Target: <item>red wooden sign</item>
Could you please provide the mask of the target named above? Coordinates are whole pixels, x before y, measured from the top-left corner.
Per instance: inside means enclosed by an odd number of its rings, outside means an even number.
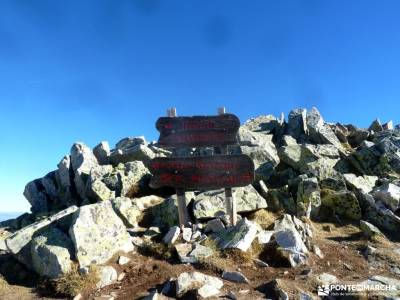
[[[150,170],[153,176],[149,185],[153,188],[157,188],[166,186],[180,188],[187,190],[216,189],[224,187],[227,188],[241,186],[245,186],[252,183],[254,179],[254,163],[248,156],[240,154],[238,155],[222,155],[199,157],[161,157],[153,159],[150,165]]]
[[[240,126],[240,121],[234,114],[223,114],[216,116],[204,116],[182,117],[163,117],[159,118],[156,124],[156,128],[160,133],[158,144],[163,147],[177,148],[180,147],[201,147],[212,146],[219,147],[237,143],[237,133]]]

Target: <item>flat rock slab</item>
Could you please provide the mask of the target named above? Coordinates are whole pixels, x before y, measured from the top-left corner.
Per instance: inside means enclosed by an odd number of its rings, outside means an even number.
[[[73,206],[70,207],[55,214],[41,221],[31,224],[16,232],[5,240],[7,247],[11,253],[16,254],[31,241],[33,236],[36,232],[52,223],[65,217],[77,211],[79,207]]]

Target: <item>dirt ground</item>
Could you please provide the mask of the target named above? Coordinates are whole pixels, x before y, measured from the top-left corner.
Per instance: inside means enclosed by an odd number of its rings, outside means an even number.
[[[400,277],[390,272],[390,266],[400,266],[400,255],[396,256],[392,251],[394,247],[399,248],[400,244],[391,242],[385,239],[372,242],[364,238],[359,228],[352,224],[340,225],[329,223],[311,223],[314,228],[313,235],[313,240],[320,248],[324,256],[322,259],[311,253],[307,265],[294,268],[275,266],[279,263],[272,258],[257,252],[257,256],[269,263],[270,267],[260,267],[247,258],[231,256],[225,257],[223,268],[242,272],[249,280],[251,284],[240,284],[224,281],[223,290],[226,294],[231,291],[240,299],[256,299],[275,298],[268,290],[266,283],[274,279],[279,279],[291,299],[296,299],[301,291],[315,295],[317,283],[315,277],[324,272],[337,276],[342,282],[351,283],[360,282],[373,275],[381,275],[400,279]],[[161,291],[163,285],[172,278],[176,278],[182,272],[197,270],[209,275],[220,277],[222,271],[212,263],[210,268],[208,264],[192,265],[180,264],[172,258],[169,262],[154,257],[134,254],[129,265],[123,268],[117,265],[114,266],[128,275],[120,282],[86,296],[89,300],[101,295],[112,295],[117,299],[128,300],[141,298],[149,294],[154,289]],[[362,253],[368,244],[377,248],[374,263],[369,263]],[[196,299],[195,295],[188,295],[185,299]]]

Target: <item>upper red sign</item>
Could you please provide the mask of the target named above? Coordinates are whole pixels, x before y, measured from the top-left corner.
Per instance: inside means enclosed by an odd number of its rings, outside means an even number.
[[[201,147],[212,146],[219,147],[237,143],[237,133],[240,126],[240,121],[234,114],[223,114],[216,116],[204,116],[182,117],[162,117],[157,120],[156,127],[160,134],[158,144],[163,147],[171,148],[180,147]]]

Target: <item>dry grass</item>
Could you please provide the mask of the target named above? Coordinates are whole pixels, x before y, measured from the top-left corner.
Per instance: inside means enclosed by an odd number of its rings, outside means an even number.
[[[270,211],[266,209],[261,209],[251,214],[248,218],[253,221],[254,221],[260,225],[263,229],[267,229],[273,227],[274,222],[279,218],[279,215]]]
[[[71,271],[62,277],[58,279],[54,280],[54,285],[55,291],[59,294],[71,297],[73,297],[83,291],[93,289],[98,281],[98,272],[95,267],[91,267],[89,273],[82,275],[78,272],[78,268],[74,267]]]
[[[4,278],[0,276],[0,292],[1,292],[5,291],[8,287],[8,283],[4,280]]]
[[[155,257],[155,258],[159,259],[168,260],[172,259],[174,256],[174,248],[171,246],[166,245],[162,243],[158,243],[150,241],[146,241],[140,246],[139,250],[142,255]]]

